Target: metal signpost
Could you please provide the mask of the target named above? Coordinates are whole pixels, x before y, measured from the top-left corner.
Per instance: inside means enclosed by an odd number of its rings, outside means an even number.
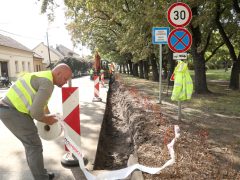
[[[174,52],[178,53],[183,53],[190,49],[192,42],[192,37],[188,30],[183,27],[187,26],[190,22],[192,17],[192,13],[190,8],[187,4],[180,2],[178,2],[171,5],[168,10],[168,21],[173,27],[177,28],[173,30],[168,37],[168,44],[170,49]],[[181,120],[181,101],[178,101],[178,120]],[[176,60],[185,59],[185,54],[183,54],[181,59],[179,54],[178,55],[174,55],[180,58]]]
[[[159,44],[159,102],[157,102],[161,104],[162,85],[162,44],[168,44],[168,37],[170,30],[170,28],[168,27],[156,27],[152,28],[152,43],[155,44]]]

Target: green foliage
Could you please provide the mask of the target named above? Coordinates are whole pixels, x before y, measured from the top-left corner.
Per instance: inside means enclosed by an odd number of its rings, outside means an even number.
[[[78,74],[78,72],[84,73],[88,71],[89,67],[90,69],[92,65],[90,62],[85,61],[70,57],[66,57],[68,58],[65,58],[56,63],[56,64],[63,63],[67,64],[71,69],[74,74]]]
[[[103,58],[120,63],[124,63],[126,60],[126,54],[131,54],[133,62],[138,62],[139,60],[146,59],[153,53],[158,57],[159,50],[157,45],[152,45],[152,27],[166,27],[170,26],[167,20],[167,11],[171,4],[175,3],[175,0],[150,0],[146,1],[140,0],[127,0],[129,1],[116,0],[112,1],[108,0],[64,0],[64,2],[67,7],[66,16],[70,21],[67,27],[72,36],[72,39],[76,44],[81,43],[88,46],[93,52],[97,49],[102,57]],[[180,2],[186,3],[191,7],[197,7],[198,15],[192,18],[191,25],[195,27],[199,25],[201,35],[197,51],[205,51],[205,59],[208,61],[206,66],[220,67],[223,61],[230,61],[230,58],[228,50],[226,46],[222,46],[224,42],[220,35],[215,23],[216,13],[216,7],[215,0],[184,0]],[[240,36],[239,19],[239,14],[233,11],[232,0],[222,0],[220,9],[223,10],[221,14],[220,20],[228,37],[234,47],[235,53],[238,54],[240,46],[239,40]],[[43,0],[42,7],[43,11],[54,6],[54,0]]]
[[[206,63],[207,68],[210,69],[219,69],[224,68],[224,63],[227,63],[228,67],[231,67],[232,63],[230,56],[228,52],[228,50],[226,46],[222,46],[224,47],[221,47],[217,53]],[[211,53],[209,52],[205,54]]]
[[[41,12],[42,14],[46,13],[48,17],[48,19],[50,22],[54,20],[55,19],[55,15],[54,10],[58,7],[59,7],[57,3],[56,4],[54,0],[36,0],[38,1],[42,1],[41,4],[42,4],[41,7]]]

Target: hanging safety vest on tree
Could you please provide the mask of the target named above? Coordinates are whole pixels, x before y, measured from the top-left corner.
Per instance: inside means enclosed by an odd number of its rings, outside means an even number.
[[[192,94],[193,90],[193,85],[191,77],[188,70],[187,63],[185,63],[181,61],[179,61],[177,66],[176,67],[174,71],[174,85],[172,94],[171,99],[174,101],[182,101],[191,99]]]

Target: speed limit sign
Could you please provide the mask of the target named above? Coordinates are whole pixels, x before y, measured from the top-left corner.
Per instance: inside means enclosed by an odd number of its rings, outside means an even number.
[[[178,2],[171,5],[168,10],[168,20],[171,25],[175,27],[183,27],[188,25],[191,20],[192,16],[192,13],[190,8],[187,4],[180,2]]]

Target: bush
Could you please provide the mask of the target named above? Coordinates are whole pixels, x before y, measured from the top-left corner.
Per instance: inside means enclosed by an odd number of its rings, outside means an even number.
[[[71,69],[73,73],[73,77],[78,77],[82,75],[87,75],[87,72],[90,67],[90,66],[89,62],[87,62],[83,60],[78,59],[70,57],[66,57],[68,58],[65,58],[57,62],[56,65],[62,63],[64,63],[68,65]]]

